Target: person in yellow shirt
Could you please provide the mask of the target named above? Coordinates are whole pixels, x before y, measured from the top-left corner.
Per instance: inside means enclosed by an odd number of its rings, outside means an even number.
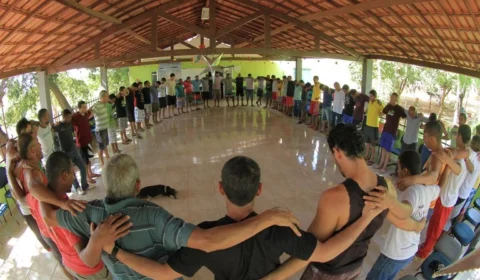
[[[283,81],[278,78],[277,79],[277,97],[275,107],[275,109],[277,109],[281,111],[282,97]]]
[[[310,105],[309,112],[311,116],[311,128],[314,129],[318,129],[318,117],[319,113],[320,97],[321,87],[319,81],[319,77],[314,75],[313,80],[314,82],[312,86],[312,95]]]
[[[380,100],[377,99],[377,93],[374,89],[369,92],[369,101],[367,109],[367,116],[366,123],[364,129],[364,140],[366,144],[366,152],[365,159],[368,163],[368,165],[372,165],[375,153],[375,149],[374,145],[378,142],[378,135],[379,119],[381,114],[384,107]]]

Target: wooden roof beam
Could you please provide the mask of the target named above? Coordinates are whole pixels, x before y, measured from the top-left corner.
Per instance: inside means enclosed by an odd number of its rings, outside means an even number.
[[[320,18],[328,17],[332,17],[365,11],[368,11],[373,9],[390,7],[392,6],[409,4],[435,1],[433,0],[376,0],[372,1],[357,3],[350,5],[322,11],[299,17],[300,20],[307,21],[316,20]]]
[[[460,65],[458,61],[450,50],[446,45],[444,42],[444,40],[438,33],[433,26],[425,17],[419,9],[414,5],[408,5],[409,9],[415,12],[416,14],[419,18],[430,30],[433,33],[437,40],[443,47],[447,52],[451,58],[455,63],[457,66],[461,66]]]
[[[450,17],[446,12],[441,3],[437,3],[441,10],[444,17],[445,16],[447,18],[450,28],[453,30],[460,43],[460,44],[466,53],[469,59],[473,64],[474,68],[478,71],[478,64],[473,58],[466,46],[465,43],[459,33],[452,21]],[[476,21],[476,18],[473,18],[473,21]]]
[[[60,3],[81,13],[83,13],[95,18],[108,22],[115,24],[121,24],[122,22],[120,19],[113,17],[89,8],[82,5],[78,2],[75,0],[55,0]]]
[[[353,49],[348,47],[329,36],[320,31],[321,30],[316,29],[309,24],[296,19],[285,14],[279,13],[275,13],[271,15],[278,18],[279,18],[296,26],[310,33],[315,36],[318,35],[322,39],[328,43],[348,53],[353,56],[361,58],[363,56]],[[243,0],[241,3],[265,13],[269,13],[271,10],[267,7],[251,0]]]
[[[210,33],[206,30],[195,25],[189,23],[175,16],[169,14],[163,11],[161,11],[157,13],[157,15],[162,17],[192,32],[209,37],[210,37]]]
[[[166,11],[175,7],[179,5],[185,4],[191,2],[190,0],[173,0],[173,1],[160,5],[153,9],[146,11],[135,16],[118,25],[114,25],[108,28],[101,33],[91,38],[77,47],[62,56],[53,63],[53,67],[59,66],[66,63],[83,52],[85,50],[89,48],[97,42],[99,42],[108,37],[122,31],[127,28],[130,28],[149,19],[151,15],[156,14],[161,11]],[[47,1],[44,3],[48,3]]]
[[[252,14],[237,21],[236,21],[222,29],[218,32],[215,35],[215,39],[219,38],[246,24],[260,17],[265,13],[261,12],[258,12],[253,14]]]

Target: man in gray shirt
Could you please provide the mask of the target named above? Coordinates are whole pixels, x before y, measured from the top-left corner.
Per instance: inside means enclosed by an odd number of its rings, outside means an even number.
[[[53,130],[60,144],[61,150],[67,154],[80,171],[81,177],[81,187],[75,177],[74,183],[74,187],[77,192],[82,195],[89,187],[87,180],[87,174],[85,164],[78,151],[75,143],[73,139],[73,129],[71,123],[72,118],[72,114],[70,110],[66,109],[62,111],[62,121],[56,124],[53,128]]]
[[[159,103],[159,94],[158,94],[160,83],[159,81],[155,81],[154,83],[152,80],[153,84],[150,89],[151,100],[152,104],[152,116],[154,124],[160,123],[161,121],[159,117],[159,110],[160,112]]]
[[[418,137],[419,131],[421,124],[424,120],[423,113],[418,114],[414,106],[410,106],[408,110],[409,111],[405,110],[407,115],[406,120],[406,125],[405,132],[402,139],[401,153],[408,150],[412,150],[416,151],[417,147]]]

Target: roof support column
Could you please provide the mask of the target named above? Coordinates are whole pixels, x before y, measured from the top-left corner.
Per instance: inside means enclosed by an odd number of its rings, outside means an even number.
[[[373,71],[373,60],[371,59],[365,59],[363,60],[362,73],[362,80],[361,87],[362,93],[367,94],[372,89]]]
[[[216,0],[210,0],[209,5],[210,5],[209,10],[209,20],[210,48],[212,54],[214,54],[214,52],[216,45],[216,39],[215,41],[216,35]]]
[[[40,102],[41,108],[44,108],[48,110],[48,116],[51,123],[53,120],[51,101],[51,96],[49,86],[49,80],[48,75],[46,71],[38,71],[37,73],[39,94],[40,98]]]
[[[303,65],[303,59],[299,57],[296,58],[295,76],[295,80],[300,81],[302,79]]]
[[[101,85],[104,89],[108,91],[108,79],[107,70],[106,66],[102,66],[101,68],[100,66]]]

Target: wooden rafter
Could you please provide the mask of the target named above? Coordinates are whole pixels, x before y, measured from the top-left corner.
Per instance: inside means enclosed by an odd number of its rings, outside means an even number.
[[[432,25],[425,17],[422,13],[416,6],[412,4],[413,5],[408,5],[409,8],[416,13],[417,17],[427,26],[428,26],[430,30],[434,35],[438,41],[443,47],[447,52],[451,58],[455,63],[457,66],[461,66],[460,65],[458,61],[444,42],[443,39],[438,33]]]
[[[271,47],[271,20],[269,12],[268,14],[264,14],[264,34],[265,38],[264,40],[265,44],[265,48],[268,49]]]
[[[121,24],[112,26],[107,29],[100,34],[93,37],[88,40],[84,43],[64,55],[58,59],[53,63],[53,66],[58,66],[64,64],[80,53],[86,49],[90,47],[95,43],[100,41],[108,37],[124,30],[138,24],[143,22],[150,18],[150,15],[157,14],[161,11],[168,10],[178,5],[186,4],[191,1],[188,0],[174,0],[166,4],[160,5],[153,9],[146,11],[135,16],[126,21]]]
[[[474,23],[476,27],[476,31],[479,32],[480,32],[480,24],[477,18],[477,15],[475,15],[473,8],[469,0],[463,0],[464,3],[469,11]]]
[[[443,16],[446,17],[450,27],[453,31],[458,39],[460,44],[465,52],[467,56],[472,63],[474,68],[478,71],[478,65],[471,55],[458,31],[452,21],[448,14],[446,12],[442,5],[442,4],[437,2],[437,6],[439,7],[442,12]],[[473,18],[474,21],[476,21],[476,18]]]
[[[151,48],[152,50],[156,50],[158,47],[158,22],[157,15],[152,15],[151,22],[151,35],[150,33],[151,39]]]
[[[162,17],[182,27],[195,33],[205,35],[203,36],[209,37],[211,36],[209,32],[208,31],[193,24],[191,24],[177,17],[167,13],[163,11],[159,11],[157,14]]]
[[[121,24],[122,22],[120,19],[113,17],[89,8],[82,5],[74,0],[55,0],[60,3],[81,13],[83,13],[95,18],[108,22],[116,24]]]
[[[198,49],[198,48],[184,41],[183,41],[179,43],[191,49]]]
[[[221,37],[229,33],[243,25],[244,25],[260,17],[265,13],[262,12],[259,12],[252,14],[239,20],[234,22],[226,27],[221,29],[221,30],[214,35],[216,39]]]

